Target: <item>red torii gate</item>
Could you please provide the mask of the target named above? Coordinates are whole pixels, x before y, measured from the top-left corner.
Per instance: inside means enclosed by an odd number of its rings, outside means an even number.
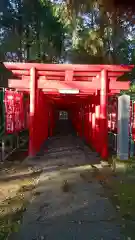
[[[74,101],[84,104],[83,107],[85,113],[86,121],[90,126],[91,132],[87,132],[85,125],[85,133],[88,140],[93,139],[90,141],[105,160],[108,156],[108,125],[107,114],[108,96],[119,93],[122,90],[128,90],[130,85],[129,81],[124,82],[118,81],[118,77],[122,76],[126,72],[131,71],[134,66],[106,65],[89,65],[55,64],[24,63],[4,63],[5,67],[11,71],[18,78],[14,79],[9,79],[8,84],[9,88],[15,88],[22,91],[28,91],[30,94],[30,127],[29,132],[30,132],[29,155],[32,156],[38,151],[44,139],[46,133],[44,128],[45,120],[44,113],[46,116],[45,101],[45,96],[49,96],[56,103],[70,106]],[[96,128],[95,124],[96,118],[100,122],[98,131]],[[69,93],[68,98],[64,96],[65,91]],[[97,144],[97,137],[99,138],[100,144]],[[76,112],[78,119],[80,119],[78,114]],[[70,94],[74,92],[74,95]],[[84,98],[85,102],[82,102]]]

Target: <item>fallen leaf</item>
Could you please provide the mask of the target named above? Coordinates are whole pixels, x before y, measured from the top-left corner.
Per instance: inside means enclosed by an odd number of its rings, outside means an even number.
[[[34,196],[38,196],[42,193],[38,191],[36,192],[34,192],[33,194]]]
[[[69,184],[69,183],[66,179],[63,183],[62,187],[62,191],[65,192],[69,192],[71,189],[71,184]]]

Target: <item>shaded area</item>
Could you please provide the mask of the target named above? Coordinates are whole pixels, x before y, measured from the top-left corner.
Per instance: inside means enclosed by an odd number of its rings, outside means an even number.
[[[59,120],[56,122],[55,131],[54,129],[54,133],[55,137],[57,135],[61,136],[59,135],[63,136],[65,135],[65,136],[70,134],[75,135],[75,130],[73,126],[71,121],[69,119],[67,120]]]
[[[94,164],[100,166],[100,160],[96,153],[91,151],[78,137],[72,136],[71,134],[67,136],[56,136],[51,139],[48,145],[48,152],[45,151],[43,155],[30,160],[27,160],[25,164],[30,164],[43,170],[42,174],[40,176],[38,184],[35,190],[36,197],[30,205],[25,213],[24,212],[23,222],[18,233],[11,235],[11,239],[32,239],[70,239],[74,238],[79,239],[124,239],[121,234],[120,220],[115,211],[115,210],[104,193],[103,189],[96,179],[95,174]]]
[[[0,64],[0,86],[1,88],[5,87],[3,88],[8,88],[8,80],[9,78],[13,78],[13,76],[12,72],[7,69],[1,61]]]

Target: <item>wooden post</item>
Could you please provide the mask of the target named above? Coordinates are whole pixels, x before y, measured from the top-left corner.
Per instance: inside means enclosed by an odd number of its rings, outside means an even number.
[[[95,150],[95,118],[96,120],[95,115],[95,99],[93,96],[93,101],[94,101],[92,105],[93,105],[92,108],[92,145],[94,148]]]
[[[87,106],[85,102],[84,107],[84,136],[86,143],[87,141],[87,131],[88,133],[87,124]]]
[[[47,126],[45,123],[45,111],[46,111],[44,98],[44,94],[42,90],[40,89],[38,90],[37,109],[36,113],[37,121],[37,126],[36,128],[37,130],[36,135],[37,139],[36,143],[37,149],[38,152],[41,148],[41,146],[42,146],[45,139],[45,130]]]
[[[87,123],[86,128],[86,136],[88,144],[90,144],[89,131],[90,128],[89,123],[89,105],[87,102],[86,109],[86,125]]]
[[[35,155],[36,151],[35,147],[36,139],[35,132],[36,134],[36,124],[39,124],[36,121],[36,111],[37,95],[37,82],[36,71],[35,67],[32,67],[30,70],[30,118],[29,135],[29,156],[31,156],[31,157]]]
[[[49,136],[52,137],[53,135],[53,117],[54,119],[53,114],[53,109],[51,104],[49,107],[50,112],[49,110],[49,124],[50,122],[49,126],[50,130],[49,128]]]
[[[91,144],[92,141],[92,105],[90,102],[89,107],[89,140]]]
[[[101,156],[103,159],[107,159],[108,157],[108,124],[107,113],[108,95],[108,74],[107,70],[103,69],[101,72],[101,82],[100,99],[100,139],[102,139],[101,144]]]
[[[96,149],[99,154],[100,151],[100,143],[101,145],[100,141],[101,141],[99,133],[99,126],[100,112],[100,105],[96,105],[95,109],[96,107],[95,112],[95,127],[96,137],[95,135],[96,139]]]

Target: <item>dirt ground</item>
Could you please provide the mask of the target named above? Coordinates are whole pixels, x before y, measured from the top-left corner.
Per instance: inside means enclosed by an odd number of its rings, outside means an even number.
[[[121,220],[115,208],[107,196],[101,183],[103,179],[102,175],[98,171],[101,167],[99,156],[94,152],[93,152],[76,137],[68,135],[70,136],[62,136],[51,139],[49,145],[48,152],[44,151],[34,159],[30,161],[27,161],[27,163],[39,168],[42,171],[38,180],[38,183],[35,187],[35,198],[31,200],[31,201],[23,215],[23,218],[17,233],[11,234],[9,240],[23,240],[27,239],[31,240],[35,239],[37,240],[46,239],[51,240],[55,239],[64,240],[77,239],[79,240],[84,239],[99,240],[118,239],[125,240],[122,231]],[[97,224],[98,226],[98,232],[97,229]]]
[[[50,148],[47,152],[43,152],[33,160],[27,158],[27,152],[15,155],[10,160],[0,167],[0,240],[5,240],[9,239],[13,240],[30,239],[52,239],[60,239],[66,234],[64,239],[71,239],[76,236],[80,237],[87,233],[89,239],[110,239],[134,240],[135,216],[135,193],[134,189],[135,183],[135,173],[134,169],[128,172],[113,172],[109,167],[102,167],[98,156],[76,138],[69,136],[67,143],[67,138],[63,137],[60,141],[56,137],[50,144]],[[53,228],[47,227],[45,232],[44,224],[51,224]],[[65,231],[70,224],[70,234]],[[97,234],[97,223],[99,227],[99,234]],[[118,238],[113,238],[114,235],[118,235]],[[90,228],[94,229],[89,233]],[[36,213],[34,209],[39,209]],[[41,233],[39,238],[38,231]],[[76,225],[68,222],[74,222]],[[87,239],[87,235],[83,239]],[[47,223],[45,216],[47,216]],[[48,213],[46,214],[46,208]],[[58,229],[60,233],[59,237]]]

